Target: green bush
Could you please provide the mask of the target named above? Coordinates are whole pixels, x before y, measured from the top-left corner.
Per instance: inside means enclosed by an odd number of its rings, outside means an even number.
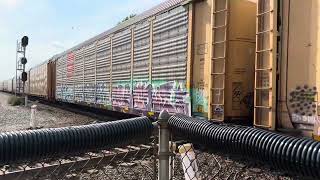
[[[12,105],[13,106],[23,105],[24,102],[23,102],[22,98],[17,97],[15,96],[11,96],[8,100],[8,104]]]

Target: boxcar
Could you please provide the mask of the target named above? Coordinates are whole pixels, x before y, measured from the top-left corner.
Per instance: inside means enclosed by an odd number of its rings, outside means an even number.
[[[29,78],[28,87],[29,95],[41,97],[51,101],[55,100],[55,61],[49,60],[37,66],[30,69],[29,72]]]
[[[257,51],[255,73],[256,78],[255,93],[255,126],[264,127],[271,129],[290,129],[294,128],[302,130],[306,133],[311,134],[320,135],[320,124],[318,118],[318,108],[319,98],[318,94],[320,87],[319,75],[320,53],[319,49],[320,45],[319,34],[320,12],[319,14],[320,2],[317,0],[301,1],[297,0],[272,0],[268,1],[264,0],[258,0],[257,17]]]
[[[56,79],[56,98],[61,101],[79,103],[110,108],[114,110],[138,114],[143,113],[153,114],[165,109],[172,113],[180,113],[200,116],[211,119],[220,120],[227,118],[248,118],[250,111],[248,106],[240,101],[253,93],[255,33],[255,17],[256,3],[244,0],[238,1],[214,1],[210,0],[204,1],[193,1],[171,0],[163,3],[158,6],[59,55],[56,62],[57,70]],[[238,16],[243,16],[243,23],[239,22]]]

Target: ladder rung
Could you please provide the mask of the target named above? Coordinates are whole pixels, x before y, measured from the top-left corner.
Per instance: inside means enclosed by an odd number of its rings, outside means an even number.
[[[271,107],[269,106],[255,106],[255,108],[269,109],[271,109]]]
[[[224,106],[224,104],[215,104],[213,103],[210,105],[215,106]]]
[[[267,49],[256,51],[256,53],[260,53],[265,52],[272,51],[272,47],[271,49]]]
[[[223,72],[219,73],[211,73],[211,75],[225,75],[225,73]]]
[[[257,69],[254,71],[271,71],[273,69],[271,68],[265,68],[261,69]]]
[[[224,56],[222,57],[216,57],[212,58],[212,60],[225,59],[227,58]]]
[[[269,32],[273,32],[273,29],[271,29],[269,30],[261,31],[256,33],[256,35],[259,35],[264,34]]]
[[[226,88],[211,88],[211,90],[224,90]]]
[[[228,11],[228,9],[221,9],[223,10],[218,10],[212,13],[215,14]]]
[[[271,10],[267,11],[257,14],[257,17],[267,14],[268,14],[274,11],[275,10]]]
[[[221,44],[226,42],[226,40],[222,41],[213,42],[213,45],[217,44]]]
[[[271,90],[273,88],[271,87],[261,87],[257,88],[254,89],[258,90]]]
[[[226,28],[227,25],[220,25],[222,26],[217,26],[213,27],[213,29]]]

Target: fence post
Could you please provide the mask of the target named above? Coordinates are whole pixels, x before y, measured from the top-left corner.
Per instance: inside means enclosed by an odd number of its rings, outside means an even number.
[[[168,127],[168,121],[170,117],[169,113],[165,110],[162,110],[159,116],[158,125],[159,123],[159,149],[158,154],[159,160],[158,179],[161,180],[169,180],[169,158],[170,154],[169,147],[169,139],[170,135]]]

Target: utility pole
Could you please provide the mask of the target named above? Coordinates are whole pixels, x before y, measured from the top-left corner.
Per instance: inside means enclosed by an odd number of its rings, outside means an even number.
[[[16,60],[16,87],[15,94],[16,96],[19,92],[20,93],[25,97],[25,106],[27,106],[27,96],[25,93],[25,83],[27,80],[27,74],[25,71],[25,66],[27,62],[26,55],[26,47],[28,44],[29,38],[26,36],[24,36],[21,40],[21,42],[17,41],[17,45]],[[22,92],[21,89],[21,79],[22,81]],[[19,54],[23,56],[20,58],[19,59]],[[21,74],[21,78],[17,76]]]

